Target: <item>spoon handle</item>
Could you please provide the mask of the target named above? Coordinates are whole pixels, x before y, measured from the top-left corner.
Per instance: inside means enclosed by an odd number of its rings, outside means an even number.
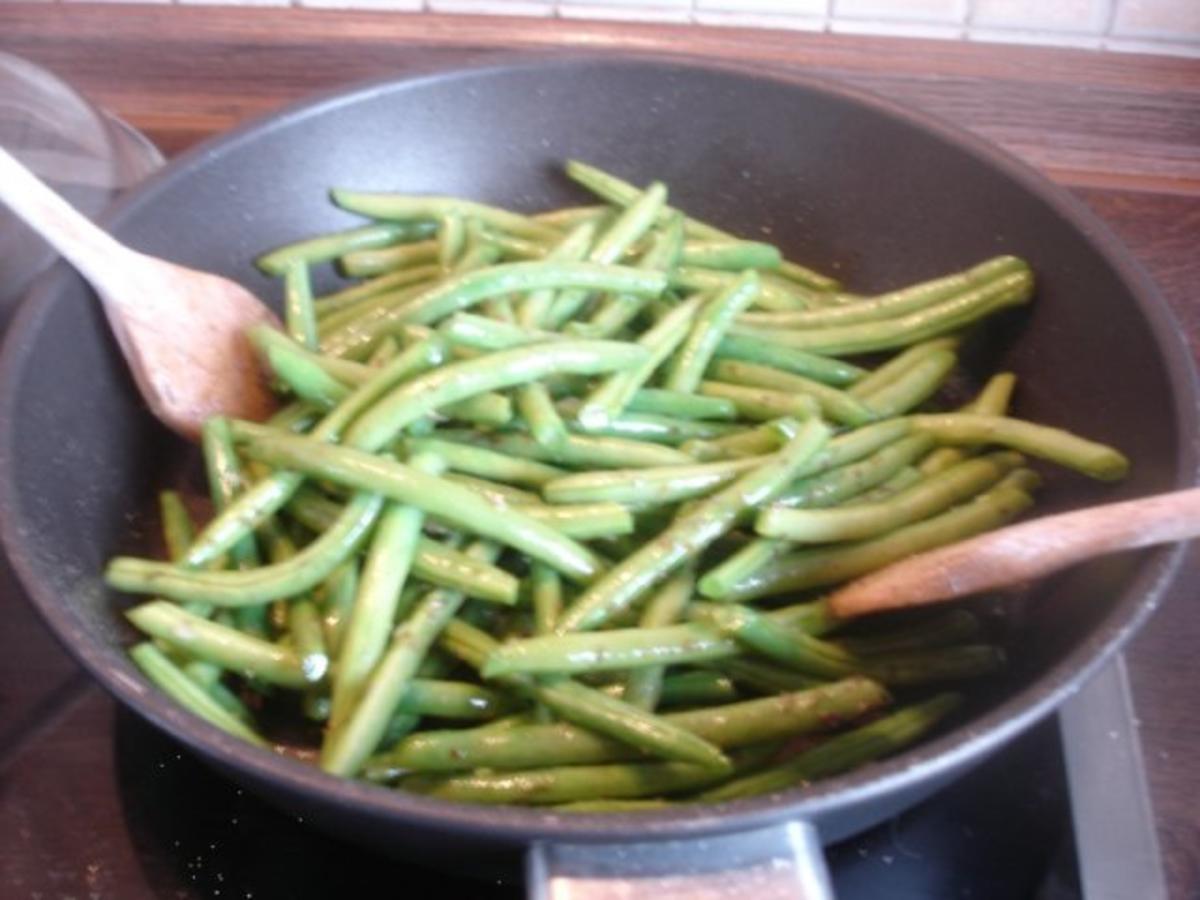
[[[120,276],[122,262],[129,253],[127,249],[85,217],[7,151],[0,146],[0,200],[28,225],[45,239],[102,293]]]
[[[1200,537],[1200,488],[1193,488],[1041,518],[1001,529],[939,549],[908,558],[855,581],[832,593],[826,601],[833,615],[844,618],[946,600],[1038,578],[1084,560],[1122,550]]]

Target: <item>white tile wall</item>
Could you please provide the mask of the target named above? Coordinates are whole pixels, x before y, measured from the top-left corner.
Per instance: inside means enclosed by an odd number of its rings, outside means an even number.
[[[1200,0],[136,0],[145,3],[230,4],[390,10],[409,13],[427,11],[452,14],[485,14],[689,23],[706,26],[724,26],[1034,44],[1162,54],[1200,58]],[[110,0],[46,0],[50,2],[106,2]]]

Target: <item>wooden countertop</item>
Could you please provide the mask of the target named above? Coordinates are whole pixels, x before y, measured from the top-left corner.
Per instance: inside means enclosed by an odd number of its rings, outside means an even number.
[[[305,95],[361,79],[464,62],[516,51],[536,54],[638,52],[795,68],[844,81],[940,115],[1002,145],[1077,193],[1117,231],[1160,286],[1200,359],[1200,142],[1200,61],[1091,51],[669,25],[287,9],[0,3],[0,48],[44,65],[148,135],[169,155],[235,124]],[[1200,769],[1193,754],[1200,741],[1200,612],[1193,608],[1200,568],[1194,553],[1177,590],[1128,652],[1146,762],[1172,897],[1200,898]]]

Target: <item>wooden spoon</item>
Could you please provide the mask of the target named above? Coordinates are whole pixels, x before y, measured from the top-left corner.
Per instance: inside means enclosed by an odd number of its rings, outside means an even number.
[[[1200,488],[1193,488],[1041,518],[1008,527],[902,560],[846,585],[825,598],[829,609],[836,617],[847,618],[952,599],[1037,578],[1084,560],[1124,550],[1200,537]]]
[[[274,316],[257,298],[236,283],[211,274],[179,266],[125,247],[87,219],[7,152],[0,147],[0,199],[56,249],[91,283],[101,301],[110,325],[142,395],[152,412],[167,426],[189,439],[197,440],[204,420],[217,414],[259,420],[272,412],[274,402],[254,354],[244,335],[249,327],[262,323],[277,324]]]

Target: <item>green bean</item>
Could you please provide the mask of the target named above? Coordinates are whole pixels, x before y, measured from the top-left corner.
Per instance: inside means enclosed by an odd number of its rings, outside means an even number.
[[[698,241],[685,242],[680,261],[681,265],[741,272],[745,270],[778,268],[782,262],[780,251],[772,245],[751,241],[728,241],[724,240]]]
[[[930,730],[961,703],[960,694],[945,693],[918,704],[903,708],[869,724],[833,737],[783,763],[761,772],[728,782],[700,795],[697,799],[708,802],[721,802],[772,793],[852,769],[895,752],[912,743]]]
[[[960,609],[952,609],[925,618],[906,626],[889,625],[886,630],[876,629],[865,633],[844,635],[831,641],[855,655],[866,656],[903,653],[937,648],[978,638],[982,631],[982,626],[978,617],[968,611]]]
[[[538,682],[518,676],[505,676],[501,680],[509,687],[544,704],[564,719],[651,754],[692,761],[706,767],[726,770],[729,763],[716,747],[668,721],[580,684],[564,679]],[[479,669],[498,646],[488,635],[459,620],[453,620],[447,626],[442,639],[442,647]]]
[[[572,228],[581,222],[593,220],[602,217],[611,212],[611,207],[606,204],[592,204],[570,207],[561,207],[533,214],[532,218],[537,221],[561,229]]]
[[[406,440],[405,446],[410,454],[426,452],[434,454],[443,460],[449,469],[492,480],[521,485],[540,486],[563,476],[565,471],[539,462],[508,456],[494,451],[468,445],[428,438]]]
[[[392,502],[385,506],[372,536],[361,574],[358,593],[343,635],[331,697],[331,727],[335,733],[358,705],[373,670],[383,654],[393,622],[404,610],[400,608],[401,594],[409,575],[424,517],[421,509]],[[445,465],[435,453],[423,452],[413,456],[410,462],[413,471],[432,476],[440,475]],[[380,721],[377,741],[385,721]],[[364,757],[373,747],[364,750]]]
[[[1029,455],[1045,459],[1097,479],[1107,481],[1118,480],[1127,474],[1129,466],[1127,458],[1114,448],[1079,437],[1063,430],[1008,417],[961,413],[912,416],[916,428],[933,435],[939,442],[957,445],[999,444]]]
[[[320,358],[272,327],[259,326],[250,329],[246,334],[261,359],[276,377],[299,398],[322,408],[332,407],[350,392],[343,381],[330,372],[330,367]]]
[[[543,634],[551,632],[563,606],[563,590],[560,576],[552,569],[542,564],[533,564],[531,571],[530,592],[536,633]]]
[[[461,593],[440,589],[425,594],[407,618],[395,631],[385,655],[381,643],[373,658],[359,666],[354,658],[361,687],[349,687],[347,711],[343,723],[337,720],[337,689],[347,676],[340,668],[335,685],[335,702],[331,728],[322,747],[321,768],[335,774],[354,775],[382,739],[389,720],[407,691],[418,668],[441,631],[462,605],[464,598]],[[496,554],[490,548],[477,548],[477,552],[485,554],[485,562],[491,562]],[[391,616],[381,623],[390,629]],[[345,652],[339,666],[346,665]],[[351,651],[348,641],[344,651]]]
[[[868,423],[876,417],[873,410],[850,394],[812,379],[762,365],[733,360],[717,360],[709,369],[709,374],[718,381],[762,388],[810,397],[818,403],[822,416],[841,425],[858,426]]]
[[[597,220],[592,219],[579,222],[572,226],[570,232],[546,254],[545,260],[549,262],[578,262],[586,258],[595,240],[598,226]],[[543,327],[548,313],[555,296],[555,288],[540,288],[529,293],[523,298],[518,307],[518,322],[527,329],[537,329]]]
[[[880,423],[873,434],[866,428],[837,437],[825,448],[829,458],[837,460],[820,471],[797,480],[776,498],[773,505],[782,507],[827,508],[849,500],[885,482],[926,452],[933,443],[929,435],[911,434],[909,429],[892,429],[893,422]],[[887,441],[897,433],[903,435],[898,440]]]
[[[266,747],[266,742],[250,727],[224,708],[203,688],[195,683],[152,643],[143,642],[130,649],[130,657],[147,678],[171,698],[184,708],[218,728],[255,746]]]
[[[804,350],[782,346],[765,339],[733,334],[726,334],[716,348],[715,357],[719,359],[735,359],[769,366],[809,378],[832,386],[843,387],[853,384],[865,374],[864,370],[852,364]]]
[[[492,721],[514,709],[514,701],[508,694],[472,683],[422,678],[414,678],[397,704],[396,711],[430,717],[470,721]]]
[[[708,440],[732,434],[742,430],[738,426],[723,422],[713,422],[654,414],[630,412],[626,411],[612,418],[605,424],[582,425],[576,421],[575,428],[591,436],[625,438],[632,440],[674,445],[694,440]],[[558,407],[567,414],[582,407],[564,401]]]
[[[289,265],[284,272],[284,314],[286,328],[292,338],[310,349],[316,349],[319,343],[310,274],[307,264],[302,261],[296,261]]]
[[[499,251],[501,259],[512,260],[535,260],[545,258],[553,246],[543,242],[534,241],[503,232],[485,228],[481,229],[481,239],[493,244]]]
[[[991,378],[977,396],[970,402],[961,408],[961,412],[1001,416],[1006,415],[1016,382],[1016,376],[1011,373],[999,373]],[[965,459],[972,452],[969,448],[951,447],[938,447],[922,460],[918,467],[921,473],[927,475],[934,474]]]
[[[585,427],[603,427],[622,412],[634,394],[648,381],[655,371],[675,350],[686,337],[693,313],[701,307],[698,297],[681,304],[666,315],[641,337],[637,344],[645,353],[642,360],[609,376],[596,388],[585,397],[576,418]]]
[[[543,494],[550,503],[616,502],[644,508],[655,505],[668,505],[706,495],[732,481],[741,474],[762,464],[766,457],[749,457],[741,459],[712,463],[683,466],[667,466],[645,469],[618,469],[567,475],[543,484]]]
[[[702,380],[698,387],[699,393],[705,396],[728,399],[734,403],[742,417],[757,421],[766,421],[783,417],[806,419],[818,416],[821,411],[817,401],[811,396],[790,394],[779,391],[748,387],[711,380]]]
[[[172,490],[159,491],[158,497],[161,523],[168,558],[174,561],[182,560],[193,537],[194,527],[190,516],[180,494]]]
[[[968,503],[893,533],[859,543],[837,548],[808,548],[778,559],[722,592],[715,599],[742,601],[837,583],[854,577],[909,555],[959,540],[998,526],[1014,517],[1030,505],[1032,499],[1021,484],[1003,482]]]
[[[734,317],[753,301],[759,290],[759,278],[753,271],[746,271],[732,285],[706,302],[697,315],[682,345],[673,357],[664,382],[667,389],[690,394],[695,391],[716,348]]]
[[[653,628],[667,626],[678,620],[692,596],[695,580],[695,572],[689,569],[680,572],[663,584],[656,594],[648,601],[639,620],[639,628]],[[622,696],[623,701],[652,712],[660,702],[665,666],[649,666],[631,673]]]
[[[558,804],[551,807],[557,812],[562,812],[588,814],[599,813],[623,813],[665,809],[671,805],[670,801],[657,798],[632,798],[619,800],[608,799],[596,800],[581,800]]]
[[[878,502],[835,509],[796,509],[768,508],[759,513],[754,529],[761,535],[801,543],[819,543],[864,539],[884,533],[941,512],[987,489],[1022,462],[1020,455],[1008,452],[962,462],[935,475],[922,479],[909,488]]]
[[[627,412],[663,415],[686,419],[730,421],[737,419],[738,415],[736,405],[723,398],[704,397],[694,394],[656,388],[643,388],[634,393],[626,408]]]
[[[879,416],[893,417],[913,409],[935,394],[951,371],[957,360],[956,354],[949,350],[940,350],[929,353],[889,383],[870,393],[863,396],[863,402]]]
[[[519,325],[499,321],[475,314],[460,312],[448,318],[437,329],[452,345],[490,352],[511,349],[529,344],[564,339],[557,333],[530,329]]]
[[[501,731],[487,729],[429,732],[409,737],[389,753],[377,756],[368,765],[368,776],[377,781],[405,769],[430,772],[478,769],[520,769],[538,766],[585,765],[635,759],[642,755],[633,747],[573,725],[561,724],[519,726]],[[759,743],[826,731],[845,721],[852,721],[890,702],[885,688],[870,680],[856,677],[811,689],[704,709],[662,714],[661,719],[724,749],[737,749]]]
[[[525,772],[503,773],[479,773],[457,776],[438,776],[416,775],[406,777],[401,783],[402,789],[449,801],[491,804],[555,805],[598,797],[622,799],[675,793],[707,787],[725,778],[728,772],[688,763],[664,762],[660,763],[634,763],[537,769]]]
[[[354,551],[373,526],[382,505],[382,499],[372,493],[359,493],[351,499],[335,526],[327,531],[286,562],[247,570],[210,572],[186,570],[174,565],[126,557],[115,557],[108,565],[104,579],[113,588],[127,592],[156,594],[182,601],[200,601],[223,607],[249,606],[304,592],[317,585]]]
[[[365,363],[372,368],[378,369],[398,356],[400,351],[400,344],[394,337],[388,336],[379,342]]]
[[[433,262],[440,262],[441,242],[435,238],[395,245],[377,249],[364,249],[351,251],[341,256],[338,261],[338,267],[345,276],[352,277],[374,276],[396,270]]]
[[[825,686],[831,683],[804,675],[793,669],[782,667],[756,658],[736,657],[732,656],[717,663],[720,670],[730,676],[735,682],[745,684],[754,689],[764,693],[771,694],[782,692],[808,690]]]
[[[492,428],[504,427],[512,421],[514,413],[511,400],[502,394],[488,391],[443,406],[438,410],[437,415],[449,419]]]
[[[627,205],[610,227],[598,237],[588,257],[592,262],[615,263],[649,230],[664,207],[667,194],[666,186],[659,182],[654,182],[631,203]]]
[[[330,193],[334,202],[343,209],[372,218],[391,221],[438,220],[448,216],[456,216],[466,219],[475,219],[490,228],[533,240],[555,242],[560,236],[558,229],[525,216],[484,204],[451,197],[413,196],[398,194],[359,192],[333,188]]]
[[[1015,257],[1001,256],[986,261],[968,270],[912,285],[905,288],[831,307],[787,313],[745,314],[740,320],[748,324],[776,325],[783,327],[806,328],[880,320],[921,309],[935,302],[949,298],[990,281],[1001,275],[1028,271],[1028,265]]]
[[[408,288],[432,280],[442,274],[439,266],[432,265],[413,266],[380,275],[331,293],[314,298],[315,312],[319,322],[323,325],[326,319],[334,314],[349,310],[368,300],[387,294],[393,294],[404,288]]]
[[[640,295],[658,296],[665,287],[666,279],[662,273],[588,262],[540,262],[505,263],[451,277],[402,306],[364,315],[328,336],[322,343],[326,351],[336,356],[345,356],[369,346],[375,339],[405,324],[428,325],[492,297],[547,288],[577,287],[592,290],[625,292]]]
[[[373,451],[390,443],[407,425],[445,405],[488,391],[510,387],[540,378],[554,372],[598,374],[637,364],[645,355],[641,347],[613,342],[589,341],[564,341],[551,344],[519,348],[468,361],[453,363],[413,379],[393,389],[355,422],[347,432],[345,439],[349,445]]]
[[[210,522],[196,539],[183,563],[192,566],[202,566],[218,557],[286,504],[303,482],[303,476],[297,472],[274,472],[243,493],[223,512]],[[367,381],[357,387],[316,425],[311,435],[315,440],[336,440],[345,426],[373,404],[395,384],[440,363],[444,359],[445,347],[439,339],[429,339],[414,344],[381,369],[371,373]]]
[[[635,525],[632,514],[625,508],[613,502],[562,506],[554,506],[537,504],[516,506],[516,510],[534,520],[549,526],[561,534],[579,540],[588,540],[604,537],[612,537],[634,533]]]
[[[558,626],[560,632],[595,628],[631,604],[640,596],[733,527],[745,511],[771,499],[827,441],[830,429],[815,421],[809,423],[774,457],[744,475],[720,492],[700,502],[694,510],[677,518],[668,528],[642,549],[625,558],[587,588],[567,610]]]
[[[933,442],[928,435],[910,435],[883,447],[864,459],[834,467],[798,480],[775,499],[771,508],[828,508],[856,497],[893,477],[895,473],[925,453]],[[722,599],[733,586],[761,568],[790,552],[793,548],[787,541],[770,538],[759,538],[750,542],[704,575],[699,584],[700,593],[712,599]],[[833,439],[824,452],[828,454],[866,435],[866,429]]]
[[[405,286],[373,295],[318,316],[318,324],[323,350],[327,350],[330,337],[349,328],[355,327],[355,323],[384,316],[424,295],[436,285],[444,274],[440,266],[434,264],[415,267],[411,270],[413,276]],[[369,344],[345,355],[361,357],[368,355],[363,349],[369,349]],[[338,357],[330,355],[328,359],[337,359]],[[423,277],[416,277],[419,272]]]
[[[325,642],[331,659],[336,657],[340,650],[346,626],[358,591],[359,575],[359,567],[355,561],[349,561],[336,569],[326,580],[321,589]]]
[[[248,456],[349,486],[377,492],[397,502],[411,505],[454,526],[519,549],[536,559],[542,560],[573,579],[586,580],[595,576],[601,568],[598,560],[589,550],[554,529],[511,508],[500,512],[491,504],[469,490],[439,477],[426,474],[408,466],[347,447],[336,447],[306,438],[259,433],[243,447]]]
[[[542,445],[552,446],[566,438],[566,426],[556,410],[549,392],[545,385],[539,382],[534,382],[517,388],[517,408],[535,441]]]
[[[577,160],[568,160],[565,164],[565,173],[573,180],[606,201],[620,207],[627,206],[636,200],[642,193],[638,188],[592,166]],[[685,217],[685,228],[694,237],[713,240],[732,239],[731,235],[704,223]],[[671,216],[680,214],[680,211],[665,205],[658,215],[659,223],[665,225]]]
[[[720,673],[706,670],[696,670],[664,677],[659,688],[658,705],[666,707],[695,707],[731,703],[740,699],[733,681],[728,677]],[[633,673],[631,680],[636,677],[637,673]]]
[[[289,267],[297,262],[312,265],[331,260],[354,250],[382,248],[395,243],[425,236],[429,232],[425,226],[415,227],[409,224],[393,223],[374,223],[364,226],[296,241],[259,256],[255,261],[258,268],[267,275],[282,276]]]
[[[506,605],[516,604],[519,586],[515,577],[493,566],[479,562],[447,545],[422,536],[418,540],[412,565],[415,576],[434,585],[463,591],[467,596]],[[318,531],[323,531],[335,521],[341,510],[341,505],[302,490],[289,504],[288,511],[300,521]],[[528,495],[529,500],[536,503],[537,495]]]
[[[539,505],[541,498],[536,493],[476,477],[449,472],[445,477],[454,483],[459,484],[499,506],[526,506]],[[439,430],[438,435],[446,433]]]
[[[1032,294],[1032,277],[1026,273],[1013,273],[982,286],[914,312],[884,320],[810,329],[787,331],[756,326],[733,324],[730,334],[759,338],[790,349],[800,349],[829,354],[863,353],[893,348],[960,329],[982,317],[1007,307],[1026,303]]]
[[[155,600],[127,610],[126,616],[138,629],[173,646],[184,650],[190,655],[246,676],[287,687],[304,687],[308,682],[297,654],[292,650],[188,612],[166,601]]]
[[[795,432],[795,421],[790,419],[780,419],[724,436],[707,440],[690,440],[681,445],[680,450],[698,461],[705,462],[726,461],[769,454],[779,449]],[[780,423],[787,423],[785,428]]]
[[[862,671],[853,657],[835,645],[810,636],[799,630],[786,627],[747,607],[735,605],[706,605],[697,608],[704,622],[712,625],[722,634],[731,637],[771,660],[794,669],[810,677],[831,679],[843,677]]]
[[[326,647],[321,615],[315,603],[309,598],[302,598],[291,602],[288,606],[288,630],[293,639],[295,651],[299,657],[301,670],[306,680],[312,684],[321,681],[328,670],[330,658]]]
[[[778,310],[808,309],[812,297],[817,296],[806,288],[774,277],[770,271],[758,271],[759,290],[751,306],[759,308]],[[729,287],[739,277],[739,273],[714,269],[685,266],[677,266],[669,272],[670,287],[683,293],[704,292],[718,292]]]
[[[863,659],[860,669],[890,686],[903,687],[921,686],[936,682],[958,681],[994,673],[1006,664],[1006,655],[1001,648],[985,644],[967,644],[963,645],[876,655]]]
[[[436,239],[438,264],[445,270],[452,270],[456,262],[463,255],[467,241],[467,230],[466,219],[461,215],[454,213],[438,216]]]
[[[493,449],[503,453],[571,468],[609,468],[675,466],[693,462],[692,457],[676,449],[618,438],[569,435],[562,441],[551,446],[541,445],[526,435],[503,433],[484,434],[454,430],[438,433],[446,439]]]
[[[578,329],[581,335],[596,338],[608,337],[618,332],[637,317],[648,302],[648,298],[629,295],[612,295],[604,300],[587,323],[569,323],[568,330]],[[638,268],[660,271],[670,273],[676,264],[683,244],[683,224],[680,217],[676,216],[654,236],[649,247],[636,264]]]

